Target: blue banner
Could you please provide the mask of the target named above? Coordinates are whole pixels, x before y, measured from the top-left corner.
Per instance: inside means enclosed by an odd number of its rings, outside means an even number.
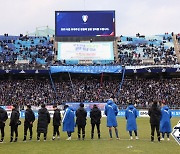
[[[171,110],[172,112],[172,116],[175,117],[180,117],[180,110]]]
[[[122,71],[122,66],[118,65],[116,66],[51,66],[50,69],[51,73],[65,72],[74,73],[87,73],[91,74],[90,73],[94,74],[107,73],[121,73]]]
[[[104,110],[106,103],[100,103],[96,102],[94,103],[84,103],[84,107],[86,111],[90,111],[93,107],[94,104],[96,104],[101,111],[105,111]],[[66,105],[67,105],[74,109],[75,110],[77,110],[79,108],[80,102],[74,102],[72,103],[66,103]]]
[[[121,117],[125,117],[125,110],[119,110],[118,115],[116,116]]]

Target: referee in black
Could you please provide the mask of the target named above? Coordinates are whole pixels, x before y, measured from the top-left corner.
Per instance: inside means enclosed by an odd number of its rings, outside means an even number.
[[[35,117],[34,113],[31,108],[31,104],[30,106],[28,103],[27,108],[25,112],[25,116],[24,127],[24,137],[23,141],[26,141],[27,136],[27,132],[29,128],[30,136],[29,140],[31,140],[32,139],[33,131],[32,132],[33,124],[34,120],[35,122]]]
[[[151,107],[148,111],[148,115],[150,116],[151,132],[151,142],[154,142],[154,134],[156,128],[156,130],[159,143],[160,141],[160,132],[159,127],[160,125],[161,111],[157,104],[157,101],[154,101]]]

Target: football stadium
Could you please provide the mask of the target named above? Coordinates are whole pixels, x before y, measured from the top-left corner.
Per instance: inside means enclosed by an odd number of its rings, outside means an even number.
[[[117,29],[118,16],[115,9],[85,9],[85,0],[84,1],[84,10],[71,9],[63,10],[54,10],[53,15],[54,29],[48,26],[38,27],[34,33],[21,33],[18,35],[11,34],[6,31],[0,35],[0,137],[0,153],[28,153],[32,154],[51,153],[63,153],[67,154],[76,153],[103,153],[107,154],[120,153],[152,153],[156,154],[165,153],[179,153],[180,149],[180,104],[179,100],[180,94],[180,33],[173,31],[148,35],[137,32],[133,35],[120,35],[116,33]]]

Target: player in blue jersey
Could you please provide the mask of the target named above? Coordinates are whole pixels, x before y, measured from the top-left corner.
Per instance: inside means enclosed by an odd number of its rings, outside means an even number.
[[[136,119],[138,114],[136,109],[132,103],[129,103],[129,106],[127,108],[125,112],[125,117],[127,121],[126,130],[129,131],[130,138],[131,140],[133,139],[132,135],[132,131],[134,131],[136,138],[137,139],[138,139],[137,132],[137,128]]]
[[[162,137],[161,140],[164,140],[165,134],[166,132],[167,136],[167,139],[169,142],[170,138],[169,140],[169,135],[171,132],[172,131],[171,126],[171,122],[170,120],[172,116],[171,110],[169,108],[165,103],[166,102],[162,102],[161,114],[160,127],[160,132],[162,133]]]
[[[109,127],[109,131],[110,139],[112,139],[112,127],[114,127],[116,135],[116,138],[119,139],[117,126],[118,126],[117,122],[116,117],[118,113],[118,109],[117,105],[113,102],[113,98],[110,98],[107,102],[107,104],[105,106],[105,114],[107,117],[107,127]]]
[[[66,106],[65,104],[64,109],[65,110],[62,122],[63,124],[63,131],[66,131],[68,136],[67,140],[71,140],[71,135],[74,131],[75,123],[74,116],[75,118],[74,110],[67,105]]]

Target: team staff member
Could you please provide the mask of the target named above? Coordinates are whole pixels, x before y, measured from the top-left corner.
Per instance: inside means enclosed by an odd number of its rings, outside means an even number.
[[[137,139],[138,139],[137,132],[137,128],[136,119],[138,114],[136,109],[132,103],[129,103],[129,105],[126,110],[125,113],[125,117],[127,121],[126,128],[127,131],[129,131],[130,138],[131,140],[133,139],[132,135],[132,131],[134,131],[136,138]]]
[[[35,122],[35,117],[34,113],[31,108],[31,104],[30,106],[28,103],[27,108],[25,112],[25,116],[24,127],[24,137],[23,141],[26,141],[27,133],[27,132],[29,128],[30,136],[29,140],[32,140],[33,130],[32,132],[33,124],[34,120]]]
[[[96,125],[98,135],[98,139],[100,139],[100,122],[102,115],[101,117],[101,112],[99,108],[98,108],[96,104],[94,104],[92,110],[90,111],[91,125],[91,139],[95,138],[94,137],[94,129]]]
[[[10,122],[9,126],[11,127],[10,130],[11,128],[10,142],[13,142],[13,137],[15,132],[15,138],[14,142],[17,142],[18,138],[18,125],[20,124],[19,121],[19,116],[20,116],[19,112],[17,108],[17,105],[15,104],[13,104],[12,113],[11,112]]]
[[[5,123],[8,118],[7,111],[2,108],[1,107],[0,105],[0,128],[1,134],[1,138],[0,142],[2,143],[4,141],[4,137],[5,133],[4,134]]]
[[[46,141],[47,135],[48,124],[50,123],[50,115],[48,111],[45,107],[45,104],[42,104],[41,106],[41,110],[40,108],[38,112],[38,116],[37,131],[37,140],[40,141],[40,134],[43,133],[44,133],[44,141]]]
[[[168,106],[164,104],[166,103],[164,102],[162,102],[161,115],[162,113],[160,123],[160,132],[162,133],[162,137],[161,140],[164,140],[165,134],[166,132],[167,136],[167,140],[169,141],[170,140],[169,135],[170,134],[172,130],[171,127],[171,123],[170,119],[172,118],[172,113]]]
[[[107,127],[109,127],[109,131],[110,139],[112,139],[112,127],[114,127],[117,140],[119,139],[117,126],[117,122],[116,117],[118,113],[118,109],[117,105],[113,102],[113,98],[110,98],[107,102],[107,104],[105,106],[105,114],[107,117]]]
[[[60,136],[59,127],[61,124],[61,116],[60,111],[57,107],[57,105],[53,105],[54,112],[53,117],[53,135],[52,140],[55,140],[55,137],[57,133],[57,138],[60,139]]]
[[[154,101],[151,107],[148,111],[148,115],[150,116],[151,132],[151,142],[155,141],[154,140],[154,134],[156,128],[156,130],[159,143],[160,141],[160,134],[159,127],[160,123],[161,113],[160,109],[157,104],[157,101]]]
[[[81,135],[81,129],[82,131],[82,138],[84,141],[85,137],[85,131],[86,121],[87,113],[85,109],[84,108],[84,104],[82,103],[80,103],[80,107],[79,108],[76,112],[76,122],[78,129],[78,138],[80,141]]]

